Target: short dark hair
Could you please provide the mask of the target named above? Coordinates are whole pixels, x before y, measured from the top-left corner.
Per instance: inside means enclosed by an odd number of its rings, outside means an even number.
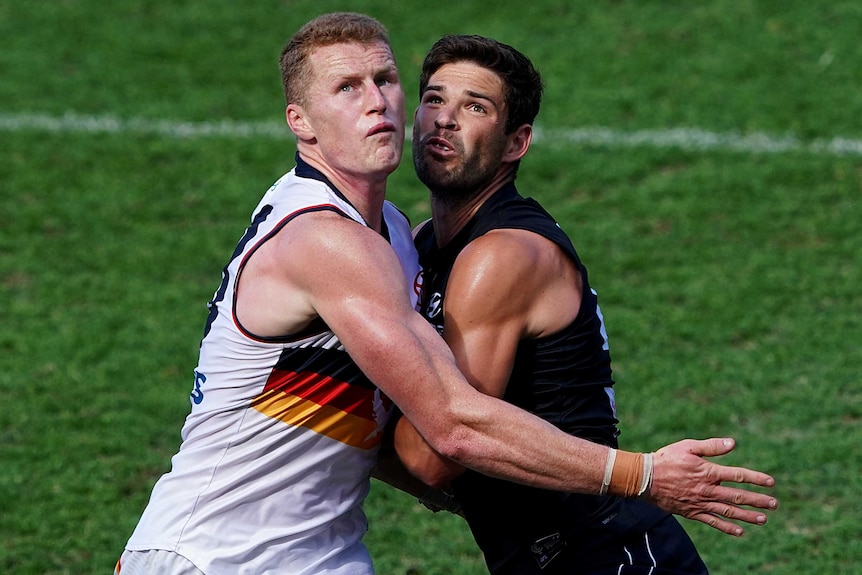
[[[419,83],[420,99],[432,75],[442,66],[462,61],[468,61],[493,71],[501,78],[504,86],[504,100],[508,111],[504,132],[510,133],[523,124],[532,125],[540,109],[543,87],[541,76],[530,60],[515,48],[492,39],[476,35],[446,35],[436,42],[427,54],[422,67]]]
[[[322,15],[310,21],[296,32],[283,48],[279,61],[286,103],[303,103],[304,91],[312,78],[312,71],[307,64],[307,60],[312,51],[320,47],[352,42],[363,44],[379,42],[389,46],[390,42],[386,28],[377,20],[367,15],[350,12],[335,12]]]

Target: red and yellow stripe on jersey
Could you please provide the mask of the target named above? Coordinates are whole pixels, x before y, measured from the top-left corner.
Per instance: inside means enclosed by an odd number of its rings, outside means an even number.
[[[276,369],[272,373],[262,393],[252,401],[252,407],[261,413],[290,425],[303,427],[357,448],[369,449],[378,445],[381,439],[374,411],[375,388],[353,384],[313,372],[284,371]],[[380,395],[387,411],[391,403],[384,395]]]

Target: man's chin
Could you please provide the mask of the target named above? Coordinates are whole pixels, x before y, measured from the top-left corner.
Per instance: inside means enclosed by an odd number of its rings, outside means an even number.
[[[414,165],[418,177],[423,184],[428,188],[432,190],[449,190],[457,180],[457,175],[452,174],[445,166],[440,163],[425,162],[423,166],[419,167]]]
[[[379,172],[388,176],[390,174],[396,170],[401,162],[401,156],[399,155],[397,156],[393,156],[388,158],[382,159],[377,163]]]
[[[401,161],[401,154],[400,150],[392,149],[385,150],[380,150],[376,158],[376,163],[379,167],[380,171],[384,171],[388,174],[391,173],[397,169]]]

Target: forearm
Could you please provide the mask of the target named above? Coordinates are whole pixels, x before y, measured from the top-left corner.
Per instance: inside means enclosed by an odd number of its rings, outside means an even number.
[[[473,389],[457,368],[454,357],[442,339],[417,313],[414,318],[402,318],[396,323],[387,323],[378,315],[374,326],[363,325],[364,340],[352,346],[345,343],[359,365],[399,407],[433,449],[445,457],[487,475],[551,490],[598,494],[609,448],[567,435],[552,425],[521,409]],[[377,339],[366,337],[373,332]]]
[[[546,421],[501,400],[476,391],[458,370],[453,354],[431,326],[415,313],[390,317],[380,313],[357,314],[357,325],[348,325],[342,340],[363,371],[392,399],[435,451],[446,458],[487,475],[544,489],[597,495],[601,490],[610,448],[566,434]],[[620,494],[616,489],[613,484],[607,493]],[[634,483],[639,483],[641,476],[636,473]],[[353,339],[353,335],[362,333],[362,338]]]
[[[488,475],[551,490],[595,494],[599,493],[609,450],[607,447],[565,434],[551,424],[500,400],[482,395],[471,402],[463,414],[464,404],[459,405],[461,426],[451,426],[450,437],[441,445],[432,445],[443,455],[460,464]]]
[[[448,487],[448,483],[444,485],[424,480],[416,471],[408,469],[396,452],[397,437],[396,426],[409,428],[422,444],[426,450],[450,466],[455,467],[463,473],[463,468],[452,462],[444,459],[433,451],[415,430],[406,418],[398,416],[395,421],[391,421],[387,430],[387,436],[379,453],[377,462],[371,476],[397,489],[415,497],[430,510],[436,512],[445,510],[455,514],[462,514],[460,502],[444,487]]]
[[[435,488],[445,487],[453,479],[463,473],[465,468],[457,463],[444,457],[432,449],[407,418],[401,417],[396,424],[393,435],[393,444],[398,457],[407,471],[426,484]]]
[[[659,449],[655,454],[652,483],[644,482],[647,468],[637,454],[617,451],[614,461],[608,466],[610,448],[565,434],[545,421],[500,400],[481,394],[467,384],[455,383],[460,376],[444,351],[438,350],[439,371],[427,371],[427,363],[412,374],[431,376],[430,380],[415,379],[419,385],[405,390],[395,390],[395,400],[433,448],[443,456],[487,475],[550,490],[598,495],[607,482],[607,495],[636,496],[646,488],[645,496],[662,509],[709,525],[728,534],[741,535],[744,530],[730,520],[761,524],[766,523],[766,514],[745,507],[776,509],[776,498],[738,487],[724,487],[723,482],[744,483],[770,488],[775,483],[768,475],[747,469],[727,467],[712,463],[703,458],[725,454],[733,449],[732,439],[687,440]],[[424,351],[433,355],[435,342],[431,339]],[[415,362],[410,369],[418,369]]]
[[[384,448],[379,452],[377,462],[372,471],[372,477],[386,483],[395,488],[415,497],[420,498],[427,492],[430,487],[421,480],[413,475],[404,465],[396,454],[393,448]]]

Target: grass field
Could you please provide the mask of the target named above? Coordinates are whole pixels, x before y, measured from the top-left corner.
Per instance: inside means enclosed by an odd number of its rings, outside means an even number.
[[[714,574],[862,574],[862,42],[862,5],[857,2],[714,0],[688,4],[668,1],[530,2],[428,4],[415,1],[116,2],[0,0],[0,428],[0,573],[29,575],[108,573],[180,439],[207,302],[260,194],[293,163],[293,144],[280,123],[283,107],[276,61],[284,40],[318,12],[347,9],[369,12],[389,26],[410,103],[416,102],[416,77],[425,50],[444,32],[491,35],[528,53],[546,77],[547,93],[538,124],[542,134],[521,168],[520,189],[543,202],[573,237],[601,299],[613,353],[624,448],[647,450],[684,437],[734,435],[740,447],[722,462],[756,467],[774,474],[781,506],[766,525],[734,540],[692,522],[684,522]],[[426,512],[412,500],[375,483],[367,507],[371,522],[367,540],[381,575],[478,575],[484,565],[460,519]],[[390,197],[416,221],[429,215],[425,195],[407,161],[391,178]]]

